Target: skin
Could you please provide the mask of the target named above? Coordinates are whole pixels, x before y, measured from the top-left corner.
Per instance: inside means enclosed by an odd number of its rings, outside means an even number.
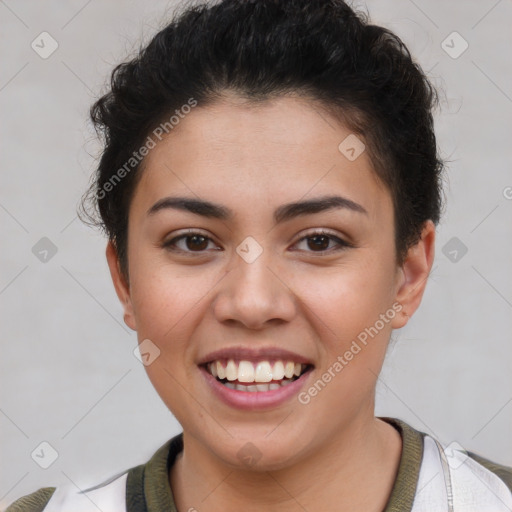
[[[153,386],[183,427],[185,448],[168,476],[179,511],[270,510],[351,510],[382,511],[391,493],[401,454],[401,437],[392,426],[374,417],[375,387],[392,330],[402,327],[419,306],[434,257],[435,228],[431,221],[425,223],[420,241],[410,249],[403,265],[397,265],[394,238],[394,215],[390,191],[377,179],[367,152],[350,162],[337,148],[351,132],[345,126],[319,112],[311,101],[295,97],[280,98],[254,106],[232,95],[207,107],[198,106],[149,153],[130,207],[128,239],[128,279],[122,275],[114,246],[107,245],[107,258],[115,287],[123,307],[126,325],[138,332],[139,341],[150,339],[161,353],[146,369]],[[262,411],[240,411],[221,402],[205,383],[197,365],[200,358],[219,348],[242,346],[287,348],[310,359],[315,367],[308,381],[311,385],[346,351],[361,332],[396,304],[403,308],[306,406],[294,397],[278,407]],[[340,195],[364,207],[366,214],[342,208],[303,215],[275,225],[273,211],[284,203],[333,195]],[[167,196],[183,196],[220,203],[233,211],[233,219],[221,220],[167,208],[149,216],[147,212],[156,202]],[[191,227],[212,239],[199,247],[178,241],[179,253],[162,246]],[[246,263],[235,250],[248,235],[254,238],[264,251],[253,263]],[[304,236],[323,228],[351,245],[340,250],[334,238],[320,250]],[[248,441],[256,446],[261,458],[248,468],[236,455]]]

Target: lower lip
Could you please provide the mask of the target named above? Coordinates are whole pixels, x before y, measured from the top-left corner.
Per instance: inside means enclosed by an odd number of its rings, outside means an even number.
[[[259,392],[249,392],[230,389],[221,383],[214,377],[203,367],[199,367],[207,383],[218,398],[228,405],[239,409],[248,410],[258,410],[276,407],[282,404],[298,393],[304,385],[312,372],[310,370],[301,375],[298,379],[285,386],[281,386],[279,389]]]

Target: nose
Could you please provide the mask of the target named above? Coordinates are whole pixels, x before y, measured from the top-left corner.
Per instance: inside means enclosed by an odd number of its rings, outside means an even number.
[[[237,254],[233,255],[234,262],[225,278],[219,283],[220,287],[212,305],[214,314],[218,321],[224,323],[239,324],[251,329],[262,329],[269,325],[290,322],[296,314],[297,301],[295,295],[283,278],[283,273],[278,271],[270,256],[268,251],[264,251],[255,261],[247,262]]]

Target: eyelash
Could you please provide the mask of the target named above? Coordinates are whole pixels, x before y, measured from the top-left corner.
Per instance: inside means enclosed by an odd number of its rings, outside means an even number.
[[[306,234],[293,245],[295,245],[310,238],[314,238],[316,236],[325,236],[338,244],[338,247],[319,251],[305,251],[321,256],[353,247],[353,245],[333,234],[328,231],[320,229]],[[186,239],[193,236],[199,235],[209,241],[213,241],[211,238],[198,231],[190,231],[185,234],[180,235],[168,241],[163,243],[162,247],[173,252],[179,252],[189,254],[195,256],[203,256],[206,250],[198,251],[193,251],[176,248],[176,244],[178,241]]]

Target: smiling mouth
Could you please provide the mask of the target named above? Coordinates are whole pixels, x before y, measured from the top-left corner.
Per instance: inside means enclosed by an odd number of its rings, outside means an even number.
[[[213,361],[202,365],[208,373],[215,377],[218,382],[231,389],[246,392],[264,392],[276,390],[288,385],[298,379],[307,372],[312,370],[313,366],[309,364],[303,364],[290,361],[277,360],[272,362],[265,360],[255,362],[244,360],[225,359]]]

